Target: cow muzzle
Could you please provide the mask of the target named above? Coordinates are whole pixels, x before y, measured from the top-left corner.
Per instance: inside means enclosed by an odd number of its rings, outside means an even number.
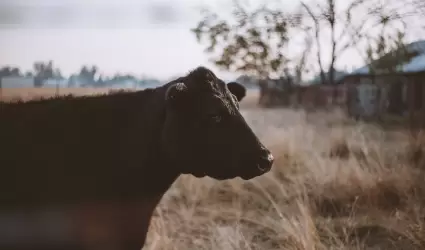
[[[248,161],[244,167],[246,171],[241,176],[242,179],[248,180],[253,178],[264,174],[270,171],[273,165],[274,161],[274,157],[270,151],[266,149],[263,149],[258,157],[254,158],[252,158]]]

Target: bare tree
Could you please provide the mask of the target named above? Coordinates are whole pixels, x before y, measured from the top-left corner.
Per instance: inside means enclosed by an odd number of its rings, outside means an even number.
[[[402,4],[398,1],[358,0],[345,1],[329,0],[325,0],[320,3],[309,4],[301,2],[302,9],[304,10],[303,26],[309,27],[315,40],[316,58],[320,73],[321,81],[323,83],[327,82],[333,84],[335,79],[335,66],[339,58],[349,49],[356,49],[359,54],[363,57],[364,62],[368,61],[367,56],[362,48],[382,37],[381,31],[384,29],[386,32],[385,36],[397,36],[400,32],[404,32],[409,25],[406,21],[408,17],[418,16],[412,2],[417,0],[404,0],[411,2]],[[330,47],[330,51],[329,56],[323,53],[324,47]],[[325,66],[323,61],[328,56],[329,61],[328,66]]]
[[[314,40],[312,36],[308,35],[308,31],[305,31],[307,34],[304,38],[303,44],[304,48],[298,58],[293,59],[295,66],[294,65],[295,77],[295,82],[298,84],[302,82],[304,73],[308,73],[311,68],[312,68],[310,63],[309,65],[309,56],[311,52],[313,43]]]
[[[394,8],[398,6],[395,0],[391,4],[377,0],[325,0],[308,3],[301,0],[298,10],[287,14],[282,8],[270,8],[264,5],[251,12],[236,0],[234,3],[233,16],[236,22],[232,23],[209,11],[205,11],[203,19],[192,31],[196,34],[198,41],[205,39],[209,44],[206,51],[215,56],[213,60],[215,64],[224,69],[246,73],[252,73],[263,78],[267,77],[272,74],[280,76],[288,72],[289,63],[295,64],[294,70],[297,80],[302,78],[303,72],[307,71],[312,61],[316,62],[322,83],[335,83],[335,69],[339,59],[350,49],[355,49],[363,58],[364,62],[367,62],[367,57],[364,53],[364,48],[372,40],[376,40],[383,25],[391,28],[386,30],[395,34],[399,31],[395,27],[406,27],[405,18],[413,13],[409,8]],[[290,37],[304,35],[304,48],[300,54],[294,56],[294,51],[285,51],[291,41]],[[331,49],[327,52],[327,48]]]
[[[354,0],[350,2],[332,0],[326,0],[324,4],[316,3],[314,5],[301,2],[301,5],[304,12],[303,26],[308,27],[313,34],[309,34],[314,37],[316,53],[316,58],[320,73],[321,83],[327,83],[334,84],[335,78],[335,66],[338,60],[348,49],[356,47],[361,41],[367,37],[366,30],[370,27],[371,19],[374,15],[373,10],[370,5],[373,0]],[[327,56],[323,54],[324,46],[330,46],[329,63],[326,70],[323,60]],[[347,4],[345,7],[338,7],[343,2]],[[358,14],[363,10],[361,15]],[[353,19],[357,21],[355,23]],[[324,43],[324,38],[326,38]]]

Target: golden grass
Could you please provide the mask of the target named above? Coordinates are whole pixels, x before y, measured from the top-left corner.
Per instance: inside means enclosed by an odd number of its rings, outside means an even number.
[[[24,100],[28,100],[41,97],[49,97],[59,95],[64,95],[71,94],[79,96],[83,95],[87,95],[107,93],[112,90],[109,88],[98,88],[81,87],[77,88],[21,88],[0,88],[0,101],[8,101],[20,98]],[[257,92],[252,90],[248,90],[247,95],[245,99],[242,104],[245,108],[255,108],[257,103]]]
[[[240,249],[287,249],[291,250],[336,249],[425,249],[425,166],[424,135],[419,136],[413,140],[405,132],[383,131],[374,126],[351,121],[339,113],[307,113],[285,109],[262,110],[255,106],[255,93],[250,93],[241,104],[243,114],[256,132],[275,155],[276,162],[272,172],[249,181],[238,179],[220,182],[207,177],[200,179],[187,175],[181,176],[163,198],[152,220],[145,250],[177,249],[233,250]],[[92,93],[92,90],[82,89],[78,93]]]
[[[51,97],[57,95],[63,95],[72,94],[78,96],[85,95],[89,95],[109,92],[112,89],[108,88],[83,88],[60,88],[59,89],[53,88],[6,88],[0,89],[0,101],[8,101],[18,99],[28,100],[41,97]]]

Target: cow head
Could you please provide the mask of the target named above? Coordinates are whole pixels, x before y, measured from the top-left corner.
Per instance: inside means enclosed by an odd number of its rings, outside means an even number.
[[[242,85],[234,82],[226,84],[207,68],[199,67],[188,74],[166,85],[167,89],[164,97],[166,101],[166,112],[161,143],[167,158],[178,167],[180,172],[191,174],[197,177],[209,176],[220,180],[238,177],[245,179],[250,179],[268,172],[271,168],[274,160],[272,154],[259,140],[248,125],[239,111],[239,102],[245,96],[246,90]]]

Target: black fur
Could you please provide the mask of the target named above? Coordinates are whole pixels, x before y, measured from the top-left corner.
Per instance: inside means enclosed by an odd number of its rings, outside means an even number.
[[[245,93],[227,85],[206,68],[200,67],[183,77],[157,88],[133,92],[120,92],[103,95],[79,97],[70,96],[11,103],[0,103],[0,162],[2,167],[0,177],[0,211],[22,208],[71,207],[92,203],[123,204],[138,204],[142,206],[131,225],[139,225],[132,242],[134,250],[143,246],[153,211],[163,195],[180,174],[185,173],[201,177],[206,175],[220,180],[238,177],[249,179],[269,171],[273,162],[271,154],[258,140],[239,112],[237,99],[242,99]],[[128,245],[128,240],[116,244]]]

